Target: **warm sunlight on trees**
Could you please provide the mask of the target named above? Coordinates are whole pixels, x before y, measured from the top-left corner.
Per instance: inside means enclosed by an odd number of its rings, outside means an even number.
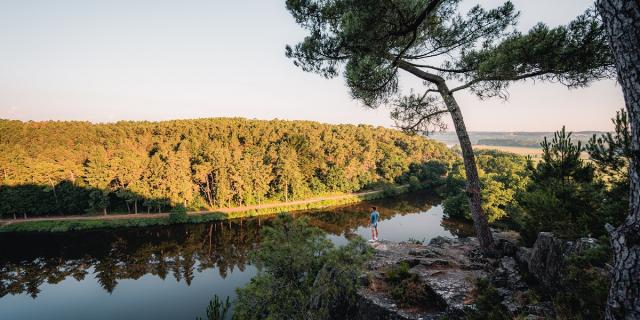
[[[80,214],[84,212],[159,212],[179,205],[192,209],[255,205],[267,200],[286,201],[321,195],[328,192],[354,192],[381,183],[394,182],[409,170],[409,166],[431,160],[447,162],[455,156],[444,145],[416,136],[409,136],[395,130],[351,125],[329,125],[300,121],[261,121],[237,119],[203,119],[195,120],[156,122],[125,122],[95,125],[78,122],[27,123],[0,119],[0,215],[4,218],[58,214]]]

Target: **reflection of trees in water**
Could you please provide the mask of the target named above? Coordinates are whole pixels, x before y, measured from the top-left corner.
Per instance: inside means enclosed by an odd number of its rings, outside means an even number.
[[[394,198],[377,200],[331,209],[331,211],[325,211],[319,210],[311,214],[311,224],[320,228],[331,234],[338,235],[343,235],[348,238],[354,236],[353,231],[360,227],[367,227],[369,224],[371,206],[376,206],[380,214],[381,221],[390,219],[399,215],[402,216],[409,214],[414,214],[420,212],[425,212],[431,209],[433,205],[439,204],[440,200],[434,195],[427,193],[417,193],[404,195]]]
[[[3,244],[10,243],[19,244],[0,258],[0,295],[26,293],[35,298],[39,294],[41,285],[45,283],[56,284],[68,277],[81,281],[92,271],[99,284],[110,293],[116,288],[119,280],[128,279],[138,279],[148,273],[164,279],[171,274],[177,281],[184,281],[190,286],[195,272],[217,267],[221,277],[225,277],[234,268],[245,271],[248,253],[258,242],[258,220],[255,221],[237,221],[220,223],[159,228],[101,232],[90,232],[78,234],[20,235],[5,235],[0,240]]]
[[[450,219],[442,219],[440,224],[445,230],[449,232],[453,235],[457,237],[470,237],[475,235],[475,232],[473,228],[473,225],[467,222]]]
[[[225,278],[234,268],[244,271],[248,263],[248,253],[258,244],[260,224],[268,223],[269,218],[219,222],[208,224],[55,234],[26,234],[0,235],[4,253],[0,257],[0,295],[26,293],[36,298],[43,283],[56,284],[67,278],[71,277],[79,281],[84,280],[89,273],[93,273],[99,284],[109,293],[114,291],[120,280],[137,279],[148,274],[157,276],[163,280],[171,276],[190,285],[195,273],[216,267],[221,277]],[[377,206],[381,214],[381,220],[387,220],[395,216],[427,211],[440,200],[426,194],[418,194],[368,202],[332,209],[328,211],[315,211],[309,215],[311,223],[332,234],[349,238],[354,236],[353,230],[367,226],[369,221],[369,208],[373,205]],[[443,220],[442,226],[455,235],[466,236],[468,226]]]

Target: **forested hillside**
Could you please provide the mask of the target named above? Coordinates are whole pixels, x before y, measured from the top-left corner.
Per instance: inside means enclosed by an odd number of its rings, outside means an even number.
[[[359,125],[329,125],[304,121],[265,121],[223,118],[158,122],[120,122],[112,124],[93,124],[85,122],[27,122],[0,120],[0,214],[4,217],[62,214],[77,214],[87,212],[120,212],[161,211],[180,205],[193,209],[198,209],[256,204],[269,200],[291,200],[332,192],[348,192],[360,190],[381,182],[393,182],[412,164],[434,159],[447,161],[455,157],[444,145],[418,136],[409,136],[395,130]]]

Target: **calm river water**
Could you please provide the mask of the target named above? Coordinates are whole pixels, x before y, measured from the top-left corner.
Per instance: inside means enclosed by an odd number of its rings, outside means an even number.
[[[257,271],[247,261],[248,253],[260,242],[259,229],[270,222],[271,218],[254,218],[220,223],[57,234],[0,234],[0,319],[193,319],[204,314],[209,300],[216,294],[222,297],[235,296],[235,288],[246,284]],[[294,214],[309,216],[313,224],[326,231],[333,242],[340,245],[357,234],[369,239],[368,220],[368,207],[376,205],[381,213],[380,238],[395,241],[414,239],[427,241],[436,236],[467,236],[472,231],[469,226],[444,219],[439,200],[426,194],[410,194],[391,199],[386,199],[319,211]]]

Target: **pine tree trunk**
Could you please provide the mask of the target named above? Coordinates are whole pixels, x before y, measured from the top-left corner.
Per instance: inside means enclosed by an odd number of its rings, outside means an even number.
[[[640,0],[597,0],[597,7],[603,19],[609,38],[615,61],[618,74],[618,79],[623,91],[630,124],[632,140],[632,157],[629,170],[630,180],[630,194],[629,213],[624,223],[616,228],[608,226],[614,255],[613,268],[611,272],[610,286],[607,307],[605,315],[606,319],[640,319]]]
[[[399,67],[408,72],[426,81],[436,85],[440,94],[443,99],[452,118],[460,145],[466,173],[466,190],[470,206],[470,211],[474,224],[474,228],[482,249],[484,253],[493,253],[494,249],[493,237],[486,217],[482,209],[481,186],[472,147],[459,106],[449,89],[444,78],[437,75],[425,72],[409,64],[402,60],[397,61]]]
[[[49,177],[48,180],[52,188],[54,196],[55,202],[56,202],[56,206],[58,206],[58,199],[56,190],[55,186],[53,182]]]
[[[205,195],[206,193],[208,203],[210,208],[212,208],[214,207],[213,202],[212,192],[210,184],[210,175],[208,174],[205,180],[206,180],[206,190]]]
[[[466,190],[469,201],[470,212],[474,223],[474,228],[482,250],[486,253],[493,251],[493,237],[486,217],[482,209],[481,186],[471,142],[467,132],[461,111],[457,102],[449,90],[445,83],[439,83],[438,88],[443,99],[452,118],[462,153],[466,176]]]
[[[289,191],[288,186],[288,182],[289,181],[285,182],[285,202],[288,202],[288,195]]]

